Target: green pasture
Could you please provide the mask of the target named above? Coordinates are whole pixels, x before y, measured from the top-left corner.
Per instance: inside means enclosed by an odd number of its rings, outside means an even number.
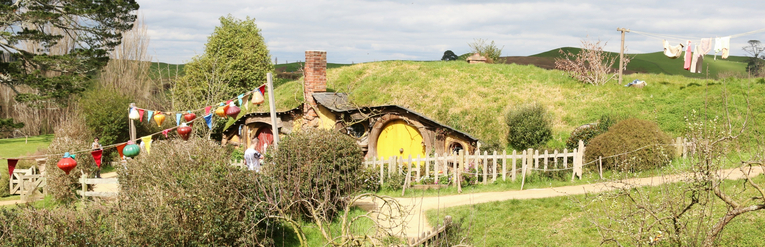
[[[601,239],[598,231],[588,219],[588,215],[580,202],[588,200],[584,194],[575,196],[564,196],[540,199],[512,200],[479,204],[432,210],[426,212],[428,220],[432,226],[443,220],[444,216],[449,215],[461,222],[474,246],[601,246]],[[757,211],[736,217],[724,230],[719,241],[719,246],[762,246],[762,237],[765,233],[765,212]],[[715,205],[713,213],[716,217],[722,216],[725,209],[724,202],[718,201]],[[724,186],[731,191],[735,188],[733,185],[742,183],[742,181],[727,181]],[[654,187],[648,190],[652,193],[660,193],[658,187]],[[756,181],[761,184],[764,180],[760,176]],[[611,241],[604,246],[615,246]],[[607,207],[612,205],[595,205],[599,207]],[[631,246],[635,243],[625,243]]]
[[[23,136],[22,138],[0,139],[0,157],[5,158],[12,158],[35,154],[39,150],[45,150],[53,139],[53,134],[47,134],[49,135],[44,135],[29,137],[27,141]],[[7,176],[8,169],[6,165],[2,164],[0,167],[0,174]]]
[[[726,101],[735,123],[742,122],[740,117],[747,109],[747,98],[756,124],[765,121],[765,109],[757,106],[765,105],[765,98],[759,96],[765,94],[765,80],[724,78],[719,80],[693,78],[661,74],[634,74],[625,76],[625,82],[637,79],[646,81],[649,85],[642,89],[624,87],[613,82],[600,86],[584,85],[570,78],[560,71],[541,69],[535,66],[510,64],[471,64],[455,62],[440,62],[386,61],[358,64],[327,70],[328,91],[348,93],[352,102],[361,106],[396,104],[410,109],[476,137],[484,143],[506,145],[505,136],[508,129],[503,118],[507,111],[517,106],[537,102],[545,106],[553,121],[553,139],[548,143],[549,147],[562,149],[572,130],[581,125],[594,122],[605,114],[616,114],[656,121],[663,130],[676,137],[685,133],[686,117],[693,114],[711,119],[724,117]],[[277,110],[295,109],[303,100],[301,79],[284,83],[275,89]],[[765,132],[763,127],[755,124],[748,126],[756,131]],[[264,105],[249,111],[267,111],[268,105]]]

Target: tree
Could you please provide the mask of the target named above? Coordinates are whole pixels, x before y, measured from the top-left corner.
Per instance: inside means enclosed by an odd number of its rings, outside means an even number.
[[[616,70],[612,68],[617,59],[617,57],[603,50],[607,42],[601,45],[601,41],[594,42],[584,39],[581,42],[581,49],[577,54],[570,51],[559,50],[559,52],[564,58],[555,58],[555,68],[565,71],[573,78],[585,84],[597,85],[603,85],[617,76]],[[630,60],[627,56],[624,59],[624,66],[626,67]]]
[[[494,40],[487,44],[485,39],[475,39],[472,43],[468,43],[472,53],[478,53],[482,56],[486,57],[488,59],[487,63],[492,63],[498,60],[501,55],[502,49],[505,47],[500,48],[496,46]]]
[[[749,61],[747,65],[747,71],[752,74],[756,76],[760,75],[762,72],[763,63],[762,59],[765,59],[765,55],[763,56],[759,55],[765,50],[765,48],[759,40],[748,40],[748,46],[744,46],[742,49],[750,55]]]
[[[3,132],[8,132],[13,131],[17,129],[23,128],[25,124],[23,123],[19,123],[15,122],[13,118],[0,118],[0,133]]]
[[[178,81],[174,88],[175,108],[179,110],[194,109],[208,105],[214,104],[226,99],[232,98],[244,92],[252,90],[266,81],[266,74],[274,70],[267,47],[258,27],[255,23],[255,19],[248,17],[242,21],[229,15],[220,19],[221,25],[216,27],[205,46],[205,52],[193,58],[185,67],[185,76]]]
[[[0,62],[0,83],[14,90],[16,102],[33,104],[51,100],[61,103],[72,94],[76,94],[84,90],[84,85],[94,73],[108,62],[108,52],[121,42],[121,32],[131,29],[136,16],[132,13],[140,7],[134,0],[100,1],[68,0],[55,1],[43,0],[0,0],[0,51],[10,54],[11,59]],[[30,87],[33,90],[22,90]]]
[[[441,59],[443,61],[454,61],[458,59],[458,57],[454,52],[450,50],[446,50],[443,55]]]

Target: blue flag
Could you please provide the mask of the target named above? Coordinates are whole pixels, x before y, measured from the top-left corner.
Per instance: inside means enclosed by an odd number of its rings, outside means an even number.
[[[180,125],[180,121],[182,114],[178,113],[176,114],[176,118],[177,126],[178,126]]]
[[[212,128],[212,114],[207,114],[209,115],[204,116],[204,119],[207,125],[211,130]]]
[[[152,117],[153,113],[153,111],[149,110],[147,110],[147,122],[151,122]]]
[[[242,100],[244,96],[244,94],[240,94],[238,97],[237,95],[239,106],[242,106]]]

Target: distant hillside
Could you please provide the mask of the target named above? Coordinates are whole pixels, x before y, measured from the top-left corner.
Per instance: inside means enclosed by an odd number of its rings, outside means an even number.
[[[276,71],[279,72],[294,72],[298,71],[300,67],[304,65],[304,62],[292,62],[294,63],[290,63],[280,64],[274,65]],[[328,69],[333,68],[337,68],[345,66],[350,66],[351,64],[328,63],[327,66]]]
[[[653,52],[655,53],[637,54],[626,54],[624,55],[632,57],[632,61],[627,65],[627,69],[631,72],[661,74],[676,75],[680,75],[688,77],[703,78],[707,77],[707,67],[709,71],[709,78],[717,78],[720,73],[724,75],[739,74],[745,74],[748,57],[740,56],[731,56],[724,60],[718,55],[716,60],[714,60],[714,55],[706,55],[704,62],[704,73],[691,73],[683,69],[683,58],[671,59],[662,54],[664,52]],[[529,56],[539,58],[550,58],[553,62],[554,67],[554,58],[562,57],[557,48],[549,51]],[[567,47],[563,47],[562,50],[577,53],[582,49],[579,48]],[[609,53],[618,57],[619,53]],[[618,60],[615,64],[615,68],[618,68]],[[544,63],[541,67],[547,66]]]
[[[538,102],[544,105],[550,113],[554,124],[554,140],[550,142],[551,146],[562,147],[570,132],[578,126],[596,121],[603,114],[613,113],[657,121],[663,129],[675,136],[681,135],[685,129],[685,116],[695,110],[701,113],[705,104],[709,105],[712,117],[722,115],[721,98],[722,85],[718,81],[659,74],[635,74],[625,76],[625,81],[640,79],[648,82],[648,86],[643,89],[629,88],[613,83],[603,86],[586,86],[571,79],[558,71],[542,69],[534,66],[495,64],[469,64],[462,62],[441,62],[386,61],[365,63],[327,70],[328,90],[349,93],[351,101],[362,106],[396,104],[412,109],[436,120],[471,134],[487,143],[504,144],[507,127],[504,122],[504,115],[510,108],[527,103]],[[277,109],[286,110],[298,106],[303,100],[301,79],[286,82],[276,88]],[[727,91],[732,95],[732,110],[744,111],[745,102],[741,97],[750,85],[749,80],[726,80]],[[752,81],[750,95],[765,95],[765,81]],[[756,122],[765,122],[765,108],[754,107]],[[750,103],[754,106],[765,105],[765,97],[750,97]],[[250,111],[267,111],[265,104]],[[757,126],[759,133],[765,132],[765,126]]]
[[[156,79],[160,78],[166,79],[172,77],[178,76],[182,76],[185,74],[184,71],[185,64],[173,64],[158,62],[153,62],[150,67],[152,79]]]

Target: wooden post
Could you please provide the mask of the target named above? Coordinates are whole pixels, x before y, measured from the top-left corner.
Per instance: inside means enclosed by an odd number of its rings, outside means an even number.
[[[516,180],[516,176],[517,168],[516,164],[517,152],[516,150],[513,150],[512,157],[512,169],[511,178],[512,182],[515,182]]]
[[[487,177],[488,171],[488,166],[487,161],[488,163],[487,155],[488,157],[488,152],[486,151],[484,151],[482,169],[483,167],[483,183],[484,185],[488,184],[488,175]]]
[[[503,150],[502,159],[502,177],[503,181],[506,181],[506,174],[507,172],[506,167],[506,163],[507,159],[506,150]]]
[[[415,176],[416,181],[420,181],[421,176],[420,169],[420,164],[423,162],[419,161],[421,158],[419,154],[417,156],[417,160],[418,160],[416,164],[416,178]],[[411,160],[411,154],[410,156],[410,162]]]
[[[130,141],[133,141],[135,144],[136,138],[136,128],[134,122],[134,120],[130,119],[129,120],[129,129]],[[135,108],[135,103],[130,103],[129,107],[131,107],[128,109],[132,109],[134,106]]]
[[[412,158],[411,153],[408,158],[408,163],[407,165],[408,169],[406,173],[405,180],[402,187],[402,198],[405,194],[406,189],[410,184],[411,177],[412,171]]]
[[[462,170],[465,164],[464,165],[465,160],[464,149],[459,151],[459,166],[457,170],[456,168],[456,172],[455,174],[457,181],[458,193],[460,193],[460,195],[462,191],[461,184],[461,176]]]
[[[527,152],[529,152],[528,150],[524,150],[522,154],[522,166],[521,170],[522,176],[522,182],[520,190],[524,190],[523,189],[525,182],[526,173],[527,167],[527,161],[528,157]]]
[[[426,155],[424,165],[425,163],[425,177],[430,177],[430,161],[429,156]]]
[[[563,156],[563,163],[564,169],[567,169],[568,167],[568,158],[569,154],[567,149],[565,147],[564,149],[563,154],[562,158]]]
[[[676,156],[681,157],[682,157],[683,150],[682,137],[678,137],[677,136],[675,145],[676,149]]]
[[[598,160],[599,172],[599,176],[601,180],[603,179],[602,172],[602,156],[599,156]]]
[[[382,187],[384,183],[384,176],[385,178],[384,169],[384,160],[385,159],[381,160],[380,169],[380,186]]]
[[[623,76],[624,62],[624,52],[625,36],[625,32],[630,32],[630,30],[629,29],[621,28],[616,28],[618,29],[616,30],[621,32],[621,41],[620,54],[619,67],[618,78],[618,82],[620,85],[623,83],[622,74]]]
[[[496,149],[493,153],[493,156],[492,161],[493,159],[492,166],[492,172],[493,176],[492,177],[492,181],[496,181],[497,177],[497,154]]]
[[[392,173],[393,175],[394,170],[397,165],[397,161],[396,160],[397,156],[391,156],[389,160],[388,169],[388,177],[390,180]]]
[[[458,158],[458,154],[457,152],[453,152],[452,154],[453,166],[453,179],[452,177],[453,183],[456,187],[457,185],[457,176],[456,176],[458,168],[459,161]]]
[[[527,151],[526,156],[527,154],[527,158],[526,160],[528,164],[527,163],[526,169],[530,169],[535,168],[534,165],[534,150],[530,148]],[[531,171],[526,171],[529,172]]]
[[[267,84],[269,97],[269,101],[270,115],[272,129],[273,137],[273,145],[274,149],[278,148],[279,139],[279,135],[277,123],[277,118],[275,108],[275,99],[273,87],[273,80],[272,73],[268,72],[267,75]]]
[[[87,177],[84,173],[81,175],[80,182],[82,186],[82,195],[81,199],[84,206],[85,198],[86,200],[87,185],[85,182],[85,180]],[[131,121],[132,123],[132,120]]]
[[[545,172],[547,171],[548,167],[548,163],[549,155],[548,150],[546,150],[544,151],[543,160],[544,168],[543,168]]]
[[[687,140],[683,139],[681,146],[682,146],[682,158],[687,158],[688,150]]]
[[[555,169],[559,168],[557,167],[558,161],[558,150],[556,150],[558,149],[554,150],[553,157],[553,165],[554,169]]]
[[[586,148],[584,145],[584,144],[583,140],[579,140],[578,147],[579,145],[578,152],[579,150],[578,156],[579,154],[579,159],[578,166],[576,170],[577,171],[577,175],[581,181],[582,178],[583,172],[583,166],[585,163],[585,158],[584,156]]]
[[[578,156],[578,150],[575,148],[573,152],[573,159],[572,170],[572,174],[571,181],[574,181],[575,175],[576,177],[576,172]]]
[[[438,155],[439,154],[435,153],[434,158],[435,158],[434,165],[434,180],[437,184],[439,180],[439,170],[440,172],[438,160]]]

